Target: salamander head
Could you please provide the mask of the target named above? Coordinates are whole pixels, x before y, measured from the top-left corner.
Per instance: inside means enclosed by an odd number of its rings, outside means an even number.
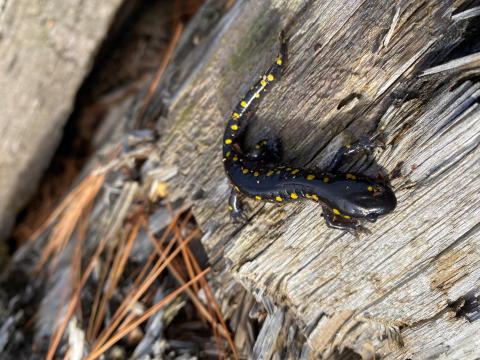
[[[369,221],[374,222],[380,216],[390,213],[395,209],[397,202],[394,192],[388,185],[371,182],[361,182],[354,186],[346,205],[345,211],[358,218],[363,218]]]

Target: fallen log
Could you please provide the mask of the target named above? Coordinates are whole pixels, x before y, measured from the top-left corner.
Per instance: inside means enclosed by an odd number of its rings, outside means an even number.
[[[172,64],[159,86],[152,107],[163,108],[165,114],[156,120],[162,136],[160,143],[160,167],[176,169],[169,181],[173,196],[191,202],[197,220],[204,231],[203,243],[219,272],[230,275],[250,292],[281,307],[285,306],[301,328],[311,352],[326,356],[336,350],[348,348],[367,357],[376,353],[391,359],[443,357],[454,359],[479,357],[478,322],[470,322],[460,310],[478,298],[480,191],[478,152],[480,130],[478,40],[477,18],[461,15],[472,13],[471,2],[405,1],[397,4],[385,2],[239,1],[212,32],[183,60]],[[343,168],[373,176],[382,171],[389,175],[398,199],[398,208],[390,215],[369,226],[372,233],[359,238],[325,227],[319,206],[313,203],[283,205],[250,203],[249,222],[243,225],[231,224],[226,206],[229,189],[221,161],[221,140],[226,119],[238,101],[270,63],[278,47],[277,38],[283,28],[290,38],[289,65],[283,78],[265,98],[249,129],[248,144],[277,135],[283,140],[286,161],[296,166],[326,167],[338,146],[368,136],[383,137],[386,149],[376,151],[376,162],[363,157]],[[274,328],[265,337],[283,334]]]

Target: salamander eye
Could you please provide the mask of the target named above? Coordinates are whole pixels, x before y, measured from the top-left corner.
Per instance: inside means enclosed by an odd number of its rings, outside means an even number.
[[[378,217],[378,215],[374,214],[369,214],[365,216],[365,219],[370,222],[376,222],[376,221]]]
[[[379,185],[374,185],[373,188],[373,195],[374,197],[378,197],[383,195],[385,191],[385,188],[383,186]]]

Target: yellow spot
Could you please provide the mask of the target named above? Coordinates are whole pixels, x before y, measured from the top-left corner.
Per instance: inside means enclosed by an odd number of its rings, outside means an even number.
[[[294,175],[300,172],[300,170],[298,169],[296,169],[292,171],[291,174]]]
[[[269,74],[267,77],[268,81],[274,81],[274,79],[275,79],[273,74]]]
[[[281,58],[277,58],[276,62],[278,66],[279,65],[282,65],[282,59]]]
[[[241,116],[236,112],[235,112],[232,114],[233,118],[237,119]]]
[[[257,93],[256,92],[254,96],[256,97],[254,98],[260,98],[260,93],[258,92]]]
[[[309,174],[311,175],[307,175],[307,180],[314,180],[315,179],[315,175]]]
[[[298,197],[299,196],[295,193],[291,193],[290,196],[292,199],[297,199]]]
[[[249,169],[245,168],[242,170],[243,174],[247,174],[249,171]]]
[[[228,207],[229,211],[233,211],[233,207],[229,205]]]
[[[235,155],[233,158],[233,161],[238,161],[238,156]]]
[[[346,219],[350,219],[350,216],[346,215],[342,216]]]
[[[255,147],[256,149],[260,149],[261,147],[260,143],[259,145],[258,143]]]
[[[328,183],[330,181],[329,177],[324,177],[323,180],[324,183]]]
[[[261,196],[256,195],[255,198],[257,200],[261,200],[262,199]]]
[[[352,145],[348,144],[344,146],[348,149],[352,148],[351,147],[351,146]]]
[[[293,169],[289,167],[285,169],[287,170],[285,171],[291,171]]]
[[[267,83],[263,78],[260,82],[261,86],[265,87],[267,84]]]
[[[231,156],[231,152],[229,150],[226,154],[226,158],[229,158]]]
[[[312,197],[315,201],[318,201],[319,199],[319,197],[315,194],[313,194]]]
[[[373,190],[374,190],[372,186],[368,186],[367,189],[368,191],[373,192]]]
[[[234,186],[234,189],[238,192],[240,192],[240,188],[238,186]]]
[[[244,100],[242,101],[241,101],[240,105],[245,108],[247,106],[247,102]]]
[[[259,175],[259,172],[257,171],[256,171],[252,174],[256,177],[260,176]]]
[[[348,173],[346,175],[346,179],[356,180],[356,176],[352,174]]]
[[[270,170],[266,173],[266,176],[272,176],[274,173],[274,171]]]
[[[277,196],[276,195],[275,200],[279,202],[283,201],[283,200],[281,196]]]
[[[334,208],[332,210],[333,214],[338,215],[340,215],[340,211],[338,209]]]
[[[226,139],[225,141],[225,145],[226,144],[228,145],[232,143],[232,139]]]
[[[239,126],[238,128],[238,125],[234,124],[232,126],[231,124],[231,129],[234,130],[238,130]]]
[[[309,194],[307,194],[305,195],[307,199],[310,199],[311,197],[311,195]]]

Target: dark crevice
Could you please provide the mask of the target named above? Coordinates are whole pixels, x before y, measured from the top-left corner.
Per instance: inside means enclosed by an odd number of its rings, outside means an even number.
[[[452,37],[457,36],[461,36],[462,40],[457,42],[456,46],[448,46],[439,48],[435,51],[432,52],[425,58],[424,63],[429,68],[437,66],[445,63],[480,51],[480,43],[478,40],[480,36],[480,23],[477,18],[470,19],[458,22],[456,29],[457,33],[448,34]]]

